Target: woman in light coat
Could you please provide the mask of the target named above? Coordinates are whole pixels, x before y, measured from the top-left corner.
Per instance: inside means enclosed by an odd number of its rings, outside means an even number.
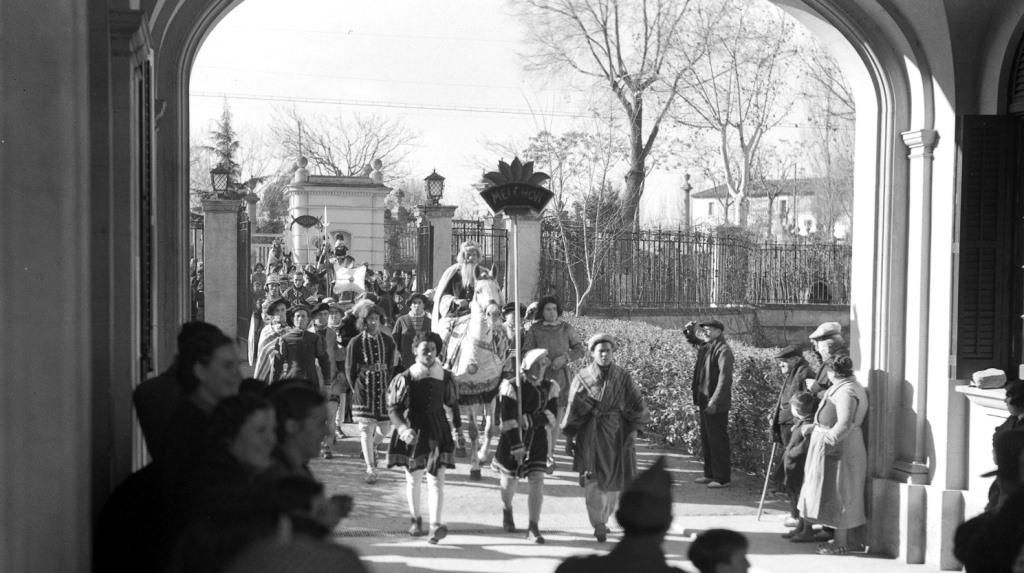
[[[866,523],[864,494],[867,460],[864,439],[861,427],[868,410],[868,398],[865,388],[853,377],[853,364],[849,355],[842,354],[834,357],[827,365],[831,385],[825,392],[814,418],[814,424],[806,426],[810,436],[805,468],[805,478],[798,504],[800,514],[811,522],[835,528],[834,540],[818,547],[818,554],[847,554],[847,531]]]

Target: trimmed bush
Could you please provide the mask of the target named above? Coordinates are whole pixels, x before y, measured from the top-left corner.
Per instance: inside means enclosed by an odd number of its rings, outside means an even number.
[[[651,423],[643,430],[645,437],[660,445],[682,448],[691,454],[700,456],[700,434],[697,408],[693,404],[691,388],[696,352],[686,340],[681,330],[659,328],[645,323],[585,317],[567,317],[584,341],[597,332],[610,333],[618,342],[616,362],[629,371],[641,388],[651,416]],[[778,349],[753,347],[734,340],[728,340],[735,358],[729,428],[733,468],[763,476],[771,448],[768,432],[768,421],[783,381],[773,356]],[[576,371],[587,364],[590,356],[571,365]]]

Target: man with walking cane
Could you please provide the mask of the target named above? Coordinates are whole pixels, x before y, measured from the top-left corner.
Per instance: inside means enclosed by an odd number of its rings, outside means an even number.
[[[789,442],[794,420],[789,399],[805,390],[805,379],[814,378],[814,373],[805,359],[801,348],[795,345],[789,345],[779,351],[774,357],[783,376],[783,380],[775,406],[769,417],[773,453],[786,447]],[[765,492],[769,480],[781,487],[784,477],[784,465],[780,463],[773,468],[771,459],[766,471]],[[796,527],[799,516],[794,510],[785,522],[785,527]]]

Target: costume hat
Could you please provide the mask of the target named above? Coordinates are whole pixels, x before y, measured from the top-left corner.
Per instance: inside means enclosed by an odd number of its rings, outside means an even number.
[[[611,344],[614,349],[616,345],[614,338],[610,334],[604,333],[598,333],[592,336],[591,336],[587,343],[588,351],[592,351],[595,346],[600,343],[606,342]]]
[[[621,496],[616,518],[627,534],[636,533],[662,533],[668,530],[672,522],[672,478],[666,468],[667,463],[665,456],[660,456],[656,462],[629,484]]]
[[[549,354],[548,350],[539,348],[527,351],[521,362],[521,369],[525,371],[529,370],[536,362],[544,358]]]

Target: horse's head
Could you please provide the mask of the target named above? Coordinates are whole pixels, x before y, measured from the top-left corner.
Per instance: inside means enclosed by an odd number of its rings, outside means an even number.
[[[489,304],[496,304],[499,309],[503,306],[504,302],[501,290],[496,281],[490,278],[480,278],[475,283],[475,288],[473,296],[473,306],[481,311],[485,311]]]

